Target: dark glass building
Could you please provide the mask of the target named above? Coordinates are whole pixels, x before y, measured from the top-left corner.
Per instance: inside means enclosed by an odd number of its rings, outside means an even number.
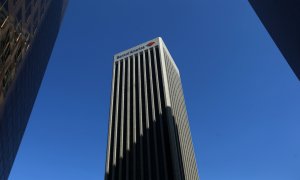
[[[300,0],[249,0],[250,3],[259,17],[279,49],[300,81],[300,18]]]
[[[114,57],[112,87],[107,152],[106,169],[105,180],[198,180],[199,178],[186,109],[180,75],[177,67],[167,48],[161,38],[157,38],[117,54]]]
[[[65,9],[67,4],[67,0],[0,0],[0,180],[7,180],[11,169],[23,135],[34,103],[48,63],[60,26]]]

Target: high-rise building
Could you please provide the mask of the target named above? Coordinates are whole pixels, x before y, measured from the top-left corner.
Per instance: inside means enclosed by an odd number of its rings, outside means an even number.
[[[260,19],[273,39],[279,49],[300,81],[300,18],[300,0],[249,0],[250,3]]]
[[[179,71],[172,58],[169,52],[161,38],[157,38],[117,54],[114,57],[112,87],[107,152],[106,169],[105,180],[111,180],[122,179],[129,180],[198,180],[199,178],[192,141]]]
[[[0,180],[4,180],[8,179],[9,174],[23,135],[37,94],[47,66],[60,26],[65,9],[67,4],[67,0],[0,0]]]

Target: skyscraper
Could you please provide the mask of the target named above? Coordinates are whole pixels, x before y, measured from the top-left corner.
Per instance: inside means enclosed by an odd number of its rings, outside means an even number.
[[[292,69],[300,81],[300,18],[300,1],[298,0],[248,0],[271,36]]]
[[[121,179],[132,180],[195,180],[199,179],[195,156],[192,141],[183,93],[179,71],[172,58],[169,52],[161,38],[157,38],[117,54],[114,57],[112,86],[107,153],[105,180],[112,180]]]
[[[66,0],[0,0],[0,180],[4,180],[8,179],[9,174],[23,135],[46,68],[56,39],[67,2]]]

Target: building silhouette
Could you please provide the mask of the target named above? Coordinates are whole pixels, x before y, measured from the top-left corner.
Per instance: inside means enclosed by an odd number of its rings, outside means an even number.
[[[112,86],[109,125],[105,179],[108,180],[172,180],[198,180],[199,178],[189,125],[180,76],[179,72],[169,52],[161,38],[157,38],[117,54],[114,57]]]
[[[0,180],[7,180],[9,175],[23,135],[37,94],[47,66],[59,29],[67,2],[66,0],[0,0]]]
[[[300,0],[249,0],[250,3],[267,30],[277,46],[300,81],[300,18]]]

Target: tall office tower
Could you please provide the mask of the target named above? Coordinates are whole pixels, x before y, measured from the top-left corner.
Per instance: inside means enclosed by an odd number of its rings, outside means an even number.
[[[157,38],[115,55],[114,61],[109,126],[105,180],[110,180],[195,180],[199,179],[190,131],[189,124],[179,72],[169,52],[161,38]]]
[[[292,69],[300,81],[300,18],[300,0],[249,0],[250,3],[259,17],[278,47]]]
[[[61,22],[67,2],[66,0],[0,0],[0,180],[7,180],[18,149],[28,121],[39,88],[58,33]]]

